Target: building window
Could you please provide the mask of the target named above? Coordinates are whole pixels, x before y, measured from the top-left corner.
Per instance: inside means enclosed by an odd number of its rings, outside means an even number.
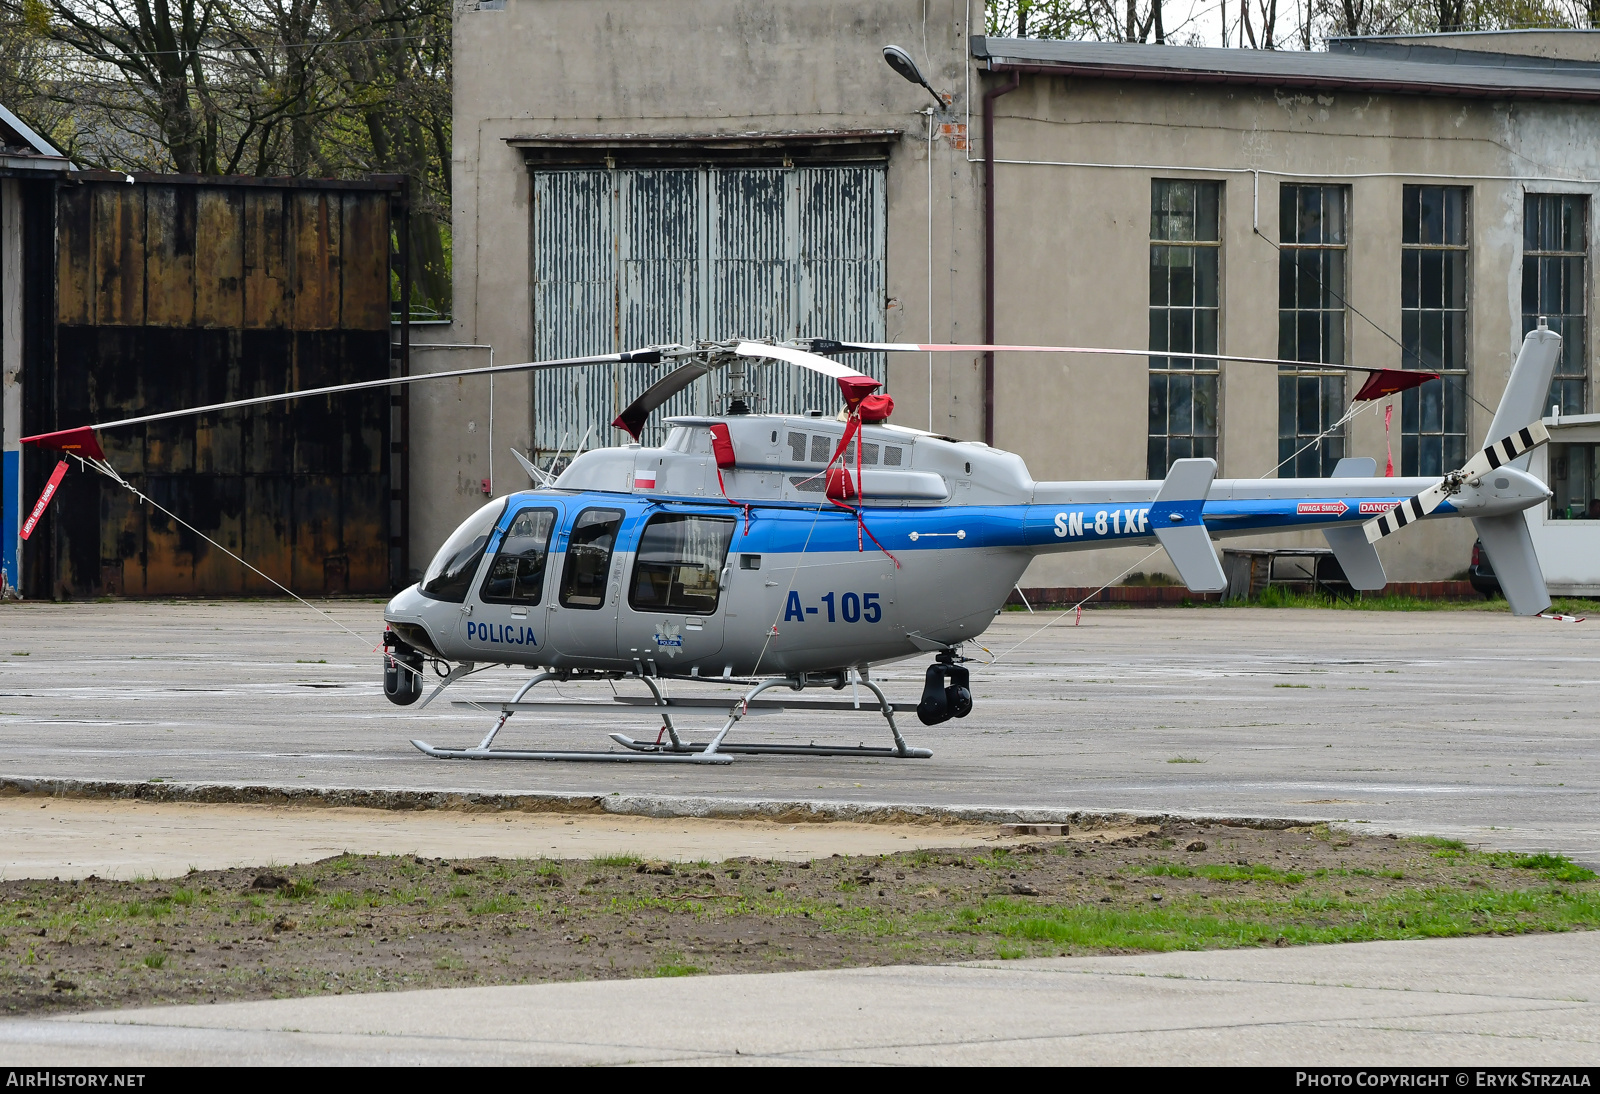
[[[1409,186],[1403,187],[1402,288],[1402,367],[1443,373],[1443,377],[1402,393],[1401,438],[1403,476],[1437,476],[1460,467],[1466,459],[1467,411],[1468,189],[1455,187]]]
[[[1345,365],[1348,189],[1341,186],[1281,185],[1280,192],[1279,358],[1306,363],[1302,368],[1279,367],[1279,475],[1283,477],[1327,476],[1344,453],[1345,441],[1342,429],[1323,437],[1344,414],[1345,373],[1333,370]]]
[[[1550,519],[1562,520],[1579,519],[1600,520],[1600,444],[1552,444],[1549,451],[1550,485],[1553,494],[1550,504]]]
[[[1522,305],[1523,335],[1535,329],[1541,316],[1547,317],[1549,328],[1563,336],[1563,347],[1546,405],[1559,407],[1564,415],[1584,412],[1587,373],[1586,278],[1588,199],[1585,195],[1529,194],[1525,198],[1524,243]]]
[[[1147,466],[1149,478],[1164,478],[1173,460],[1188,457],[1215,457],[1217,445],[1218,361],[1181,355],[1185,353],[1218,353],[1220,232],[1219,225],[1221,183],[1214,182],[1152,179],[1151,208],[1149,348],[1162,354],[1150,356]]]

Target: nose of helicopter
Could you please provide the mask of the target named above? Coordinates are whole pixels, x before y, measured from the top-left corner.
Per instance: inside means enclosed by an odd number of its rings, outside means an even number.
[[[433,656],[442,655],[440,640],[448,634],[447,626],[460,612],[460,605],[433,599],[423,595],[419,585],[413,585],[394,596],[385,607],[384,618],[389,627],[407,644]]]

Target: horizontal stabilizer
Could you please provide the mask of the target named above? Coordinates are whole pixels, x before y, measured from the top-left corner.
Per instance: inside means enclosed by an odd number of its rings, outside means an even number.
[[[1519,512],[1499,516],[1474,518],[1473,522],[1500,586],[1514,614],[1521,616],[1537,615],[1549,607],[1551,602],[1539,562],[1535,553],[1524,514]]]
[[[1154,532],[1186,586],[1193,592],[1220,592],[1226,588],[1227,581],[1204,523],[1201,512],[1217,468],[1216,462],[1208,457],[1175,460],[1151,507],[1150,517]]]

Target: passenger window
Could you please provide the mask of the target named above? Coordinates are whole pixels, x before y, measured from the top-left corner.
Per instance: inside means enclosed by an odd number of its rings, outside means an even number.
[[[568,539],[559,602],[562,607],[598,610],[605,602],[609,566],[618,531],[624,515],[621,511],[609,509],[588,509],[578,515]]]
[[[545,576],[549,542],[556,516],[552,509],[528,509],[518,512],[504,536],[481,590],[481,599],[486,602],[504,602],[528,605],[540,604]]]
[[[720,591],[720,575],[735,526],[733,517],[664,514],[653,517],[640,538],[630,596],[630,606],[639,611],[670,611],[691,614],[710,614],[716,612]]]

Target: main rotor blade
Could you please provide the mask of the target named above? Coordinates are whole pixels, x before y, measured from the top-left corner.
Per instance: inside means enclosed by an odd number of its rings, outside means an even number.
[[[1239,355],[1151,349],[1141,350],[1116,348],[1022,345],[876,343],[844,342],[822,339],[810,339],[812,354],[859,352],[1055,353],[1147,357],[1163,357],[1266,364],[1303,369],[1324,369],[1330,371],[1357,371],[1374,374],[1392,370],[1375,367],[1347,365],[1326,365],[1310,362]],[[1438,378],[1439,374],[1417,372],[1424,380]]]
[[[1383,515],[1369,521],[1363,526],[1368,542],[1375,543],[1380,539],[1433,512],[1444,500],[1458,491],[1461,486],[1475,483],[1490,471],[1505,465],[1549,441],[1548,430],[1541,421],[1536,421],[1516,433],[1493,443],[1478,452],[1460,469],[1444,477],[1440,482],[1409,499]]]
[[[622,411],[611,424],[625,431],[637,441],[649,414],[696,380],[710,373],[717,366],[706,362],[694,362],[679,367],[656,381]]]
[[[832,378],[836,381],[847,404],[852,408],[874,389],[882,386],[880,381],[817,354],[792,347],[752,342],[739,342],[735,350],[738,355],[757,359],[766,358],[782,360]]]
[[[626,363],[659,363],[662,357],[661,349],[651,348],[611,354],[480,367],[349,383],[237,400],[98,423],[57,432],[21,438],[22,443],[38,444],[44,447],[61,447],[55,441],[76,441],[81,439],[85,430],[96,431],[237,408],[332,394],[398,386],[428,381],[469,376],[531,371],[584,365]]]

